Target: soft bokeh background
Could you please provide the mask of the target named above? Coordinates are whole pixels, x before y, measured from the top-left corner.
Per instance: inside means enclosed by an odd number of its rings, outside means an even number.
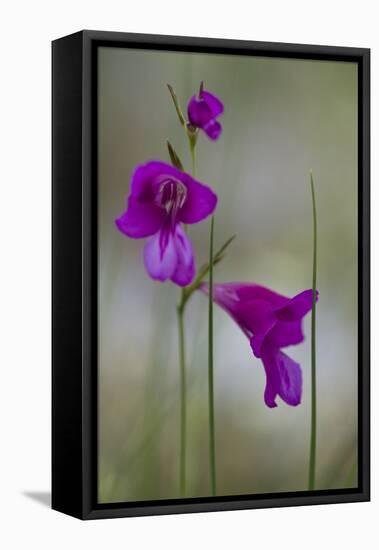
[[[179,378],[175,306],[180,292],[173,284],[153,282],[145,273],[142,260],[143,241],[127,239],[116,230],[113,219],[124,209],[133,167],[150,159],[168,159],[165,142],[169,138],[188,168],[190,161],[186,140],[175,113],[166,85],[171,82],[184,106],[202,81],[224,101],[223,133],[217,144],[200,135],[197,150],[197,177],[212,186],[220,196],[216,220],[216,248],[234,233],[238,237],[215,272],[216,281],[249,281],[261,283],[289,296],[311,286],[311,204],[308,169],[313,168],[318,202],[319,240],[319,292],[317,337],[318,363],[318,458],[317,488],[336,488],[356,486],[357,402],[357,66],[347,63],[213,55],[101,48],[99,52],[99,470],[99,502],[129,501],[178,497],[179,417]],[[310,415],[310,318],[305,321],[306,342],[288,350],[288,354],[302,364],[304,383],[302,404],[293,409],[278,399],[278,408],[268,410],[263,401],[265,378],[263,366],[252,354],[248,341],[225,313],[215,308],[215,387],[218,493],[224,495],[306,490]],[[209,496],[207,388],[207,299],[197,294],[187,308],[186,322],[188,357],[188,496]],[[199,265],[206,260],[209,225],[207,221],[190,229]]]

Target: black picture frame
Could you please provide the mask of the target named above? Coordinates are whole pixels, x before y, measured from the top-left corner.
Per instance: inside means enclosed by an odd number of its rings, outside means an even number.
[[[52,279],[52,508],[82,519],[103,518],[321,504],[366,501],[370,499],[370,49],[166,36],[93,31],[82,31],[54,41],[52,45],[52,110],[53,250]],[[358,293],[359,301],[358,314],[359,356],[358,379],[358,487],[354,489],[324,490],[258,495],[182,499],[114,504],[97,504],[97,193],[97,47],[106,46],[178,51],[344,61],[357,63],[359,87],[358,154]]]

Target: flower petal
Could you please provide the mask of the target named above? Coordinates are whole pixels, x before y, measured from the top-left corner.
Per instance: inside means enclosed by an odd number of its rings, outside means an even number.
[[[288,302],[285,306],[280,308],[276,310],[276,314],[278,318],[283,321],[293,321],[302,319],[312,308],[313,302],[313,292],[311,288],[302,292],[297,295]],[[318,298],[318,293],[316,290],[316,301]]]
[[[273,307],[269,302],[257,299],[259,300],[251,300],[240,304],[238,310],[239,316],[244,323],[248,326],[250,331],[254,334],[259,334],[266,333],[273,325],[277,320],[275,316]]]
[[[227,313],[231,316],[248,338],[250,338],[251,335],[246,331],[244,326],[240,322],[238,315],[238,300],[232,288],[229,292],[228,284],[213,284],[213,301]],[[208,283],[200,283],[199,290],[202,291],[205,295],[209,295],[209,287]]]
[[[209,92],[204,90],[201,91],[200,97],[205,101],[212,113],[214,119],[215,118],[222,114],[224,110],[224,106],[222,102],[216,96]]]
[[[152,176],[155,172],[154,167],[154,162],[149,162],[145,164],[137,166],[134,171],[131,178],[130,189],[130,196],[137,200],[141,202],[154,202],[154,196],[152,190],[151,182]]]
[[[268,302],[263,300],[252,300],[238,304],[238,309],[234,308],[234,315],[238,320],[239,324],[242,325],[251,338],[251,344],[255,357],[261,357],[261,347],[264,341],[266,335],[273,327],[277,321],[272,305]]]
[[[280,384],[279,385],[279,395],[286,403],[292,406],[300,405],[302,393],[302,373],[300,365],[288,356],[282,352],[279,352],[276,357],[277,367],[279,375]]]
[[[208,123],[203,126],[203,129],[209,138],[215,141],[218,139],[222,131],[222,127],[220,123],[217,121],[213,119],[211,119]]]
[[[196,223],[204,219],[214,212],[217,204],[217,195],[207,186],[191,178],[187,178],[184,182],[187,188],[187,195],[186,200],[178,215],[181,222],[190,224]]]
[[[158,161],[151,161],[143,165],[138,167],[134,173],[131,186],[131,196],[128,203],[139,204],[143,204],[147,203],[152,204],[159,209],[155,202],[161,183],[162,177],[172,178],[175,181],[179,181],[186,187],[187,193],[186,198],[178,213],[178,221],[185,223],[196,223],[207,217],[215,210],[217,202],[217,197],[213,191],[207,186],[194,179],[188,174],[164,162]]]
[[[267,368],[266,370],[266,384],[264,394],[264,398],[265,404],[270,408],[274,408],[278,406],[275,400],[278,394],[277,387],[277,376],[274,370],[269,376]]]
[[[262,357],[262,351],[263,344],[265,340],[266,334],[261,334],[259,335],[253,335],[250,339],[250,344],[252,349],[255,356],[255,357],[260,358]]]
[[[173,236],[171,231],[166,229],[162,229],[147,241],[144,250],[144,259],[145,267],[151,278],[162,281],[166,281],[172,277],[176,269],[178,261],[178,257]]]
[[[254,353],[256,357],[262,357],[263,351],[271,349],[279,350],[280,348],[301,343],[304,339],[301,320],[291,321],[282,321],[278,319],[277,310],[285,307],[291,300],[262,286],[248,283],[225,283],[213,285],[213,300],[230,315],[249,339]],[[207,283],[200,284],[200,290],[207,294],[208,290]]]
[[[252,301],[245,302],[240,300],[238,294],[240,287],[240,283],[222,283],[213,285],[213,301],[226,312],[239,326],[249,340],[252,338],[252,327],[260,329],[262,335],[254,340],[254,345],[253,352],[257,355],[258,338],[262,340],[267,330],[271,329],[272,323],[276,321],[272,306],[261,303],[261,307],[254,319],[254,311],[250,305]],[[208,283],[201,283],[198,289],[208,296],[209,290]]]
[[[240,303],[253,300],[264,300],[271,304],[275,309],[285,305],[289,302],[290,299],[258,284],[241,282],[232,282],[230,283],[219,283],[214,285],[214,291],[215,301],[222,303],[226,307],[232,307]]]
[[[195,274],[195,268],[194,255],[192,245],[189,239],[181,227],[178,225],[175,231],[174,240],[177,256],[177,262],[175,271],[171,277],[172,281],[180,286],[185,286],[191,283]]]
[[[304,335],[302,329],[302,325],[301,321],[297,321],[287,322],[277,321],[273,327],[267,334],[265,338],[265,344],[276,348],[280,348],[298,344],[304,341]]]
[[[139,165],[135,170],[132,176],[131,183],[131,196],[139,202],[154,202],[157,191],[154,187],[154,182],[158,176],[163,174],[174,178],[180,180],[183,173],[168,163],[161,161],[149,161],[143,165]]]
[[[302,372],[299,364],[282,352],[278,351],[272,351],[262,357],[266,373],[266,387],[264,396],[265,402],[268,407],[272,408],[277,406],[275,399],[278,394],[288,405],[295,406],[299,405],[301,401],[302,389]]]
[[[210,120],[214,118],[212,111],[208,105],[204,100],[198,98],[194,95],[190,100],[187,108],[188,116],[190,123],[194,126],[199,128],[203,128]]]
[[[236,285],[236,289],[238,296],[241,301],[252,300],[264,300],[270,303],[273,307],[278,308],[287,304],[290,299],[263,286],[257,284],[241,283],[233,283]]]
[[[116,225],[121,232],[131,238],[143,238],[155,234],[160,228],[164,220],[164,211],[154,204],[144,203],[139,203],[130,197],[127,211],[115,220]]]

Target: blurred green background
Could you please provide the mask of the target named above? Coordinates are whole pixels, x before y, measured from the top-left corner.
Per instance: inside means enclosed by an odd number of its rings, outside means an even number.
[[[180,289],[173,284],[153,282],[144,271],[142,256],[144,241],[128,239],[116,230],[113,220],[125,209],[131,174],[136,165],[152,159],[168,160],[165,142],[169,138],[189,171],[190,159],[187,143],[165,84],[173,85],[184,107],[203,79],[206,88],[218,95],[225,105],[222,136],[215,144],[201,134],[197,145],[197,177],[214,188],[219,197],[215,228],[216,248],[234,233],[238,236],[214,274],[216,281],[254,281],[291,296],[312,285],[312,227],[309,169],[313,168],[318,204],[319,240],[318,288],[320,292],[317,327],[318,425],[317,489],[356,486],[357,422],[357,66],[351,63],[118,49],[106,47],[99,50],[98,122],[99,126],[98,172],[99,198],[99,470],[99,502],[178,498],[179,428],[179,376],[176,310]],[[305,343],[286,350],[302,366],[304,383],[302,404],[293,409],[278,399],[278,408],[269,410],[263,402],[265,375],[261,362],[252,355],[248,340],[224,312],[215,308],[215,395],[218,495],[231,495],[306,490],[310,423],[310,315],[305,322]],[[209,496],[207,385],[207,299],[198,293],[187,307],[186,324],[188,363],[188,497]],[[190,227],[199,266],[207,259],[209,221]]]

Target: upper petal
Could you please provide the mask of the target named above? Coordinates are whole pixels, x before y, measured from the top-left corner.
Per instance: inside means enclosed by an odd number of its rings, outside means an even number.
[[[172,232],[164,228],[163,228],[147,241],[144,250],[144,259],[145,267],[151,278],[162,281],[166,281],[172,277],[177,267],[178,260],[178,256],[173,237]]]
[[[268,302],[275,308],[283,306],[289,302],[289,298],[278,293],[261,285],[255,284],[242,283],[238,283],[237,291],[239,299],[243,301],[252,300],[263,300]]]
[[[217,204],[217,195],[207,186],[189,177],[184,182],[187,188],[187,197],[178,215],[180,220],[184,223],[192,224],[200,221],[204,219],[214,212]]]
[[[202,128],[213,118],[213,114],[211,109],[205,101],[201,99],[199,99],[194,95],[190,100],[187,108],[188,116],[190,122],[193,126],[197,127]]]
[[[172,281],[180,286],[185,286],[191,283],[195,274],[195,265],[193,249],[191,242],[179,224],[176,228],[174,236],[174,245],[176,249],[177,257],[177,261],[176,268],[171,278]]]
[[[160,228],[164,220],[164,212],[156,205],[149,203],[139,203],[130,197],[127,211],[115,220],[116,225],[120,231],[129,237],[134,238],[142,238],[155,234]]]
[[[196,180],[191,176],[164,162],[158,161],[151,161],[143,165],[139,166],[135,171],[132,179],[131,194],[128,202],[143,204],[148,203],[152,204],[159,209],[155,201],[156,201],[162,182],[162,178],[171,178],[175,181],[180,182],[186,187],[186,197],[183,204],[179,209],[176,220],[191,224],[200,221],[208,216],[215,210],[217,202],[217,196],[208,186]],[[162,212],[164,215],[164,209],[162,208]]]
[[[292,345],[296,345],[304,341],[304,335],[302,329],[302,325],[301,321],[293,321],[289,322],[277,321],[274,325],[272,329],[266,334],[264,344],[274,347],[278,349],[284,347]]]
[[[156,185],[154,184],[158,176],[163,175],[171,176],[175,179],[181,180],[181,176],[183,173],[171,165],[165,162],[152,160],[142,165],[137,166],[132,176],[131,183],[131,196],[139,202],[154,202],[158,190]]]
[[[312,308],[313,302],[313,292],[311,288],[302,292],[297,295],[293,298],[284,306],[276,310],[276,314],[278,318],[283,321],[290,321],[299,320],[303,318]],[[316,290],[316,301],[318,298],[318,293]]]
[[[228,313],[238,324],[249,339],[254,335],[252,342],[253,351],[257,357],[261,357],[261,348],[266,339],[270,340],[273,332],[273,342],[284,342],[283,345],[289,345],[288,341],[293,342],[302,341],[303,335],[299,338],[299,333],[294,331],[299,327],[291,326],[287,327],[289,334],[284,330],[280,330],[278,335],[276,331],[276,325],[279,325],[279,330],[283,323],[277,320],[275,309],[288,303],[289,299],[263,286],[249,283],[241,283],[234,282],[228,283],[215,284],[213,288],[213,300]],[[205,282],[199,287],[203,292],[208,293],[208,288]],[[275,344],[277,348],[280,346]]]
[[[224,110],[224,106],[220,99],[216,96],[208,91],[204,90],[203,89],[200,95],[200,96],[206,103],[211,111],[214,118],[222,114]]]
[[[231,316],[248,338],[252,335],[247,331],[245,326],[244,326],[239,318],[238,313],[239,301],[233,288],[229,288],[229,284],[213,284],[213,301],[227,313]],[[198,289],[208,296],[209,292],[209,287],[208,283],[201,283]]]
[[[272,305],[266,301],[257,299],[239,303],[238,310],[240,317],[249,328],[253,334],[259,334],[266,333],[273,325],[277,321],[274,312]]]
[[[227,312],[239,326],[246,336],[251,340],[254,353],[257,357],[260,357],[260,347],[266,335],[271,329],[277,321],[273,307],[269,302],[262,300],[241,300],[239,295],[240,285],[237,283],[222,283],[213,285],[213,298],[214,302]],[[201,283],[200,290],[208,294],[208,283]]]
[[[253,300],[261,300],[269,302],[275,309],[285,305],[289,302],[289,298],[288,298],[260,285],[254,283],[238,282],[231,282],[229,283],[220,283],[214,285],[214,291],[216,299],[227,304],[250,301]]]

